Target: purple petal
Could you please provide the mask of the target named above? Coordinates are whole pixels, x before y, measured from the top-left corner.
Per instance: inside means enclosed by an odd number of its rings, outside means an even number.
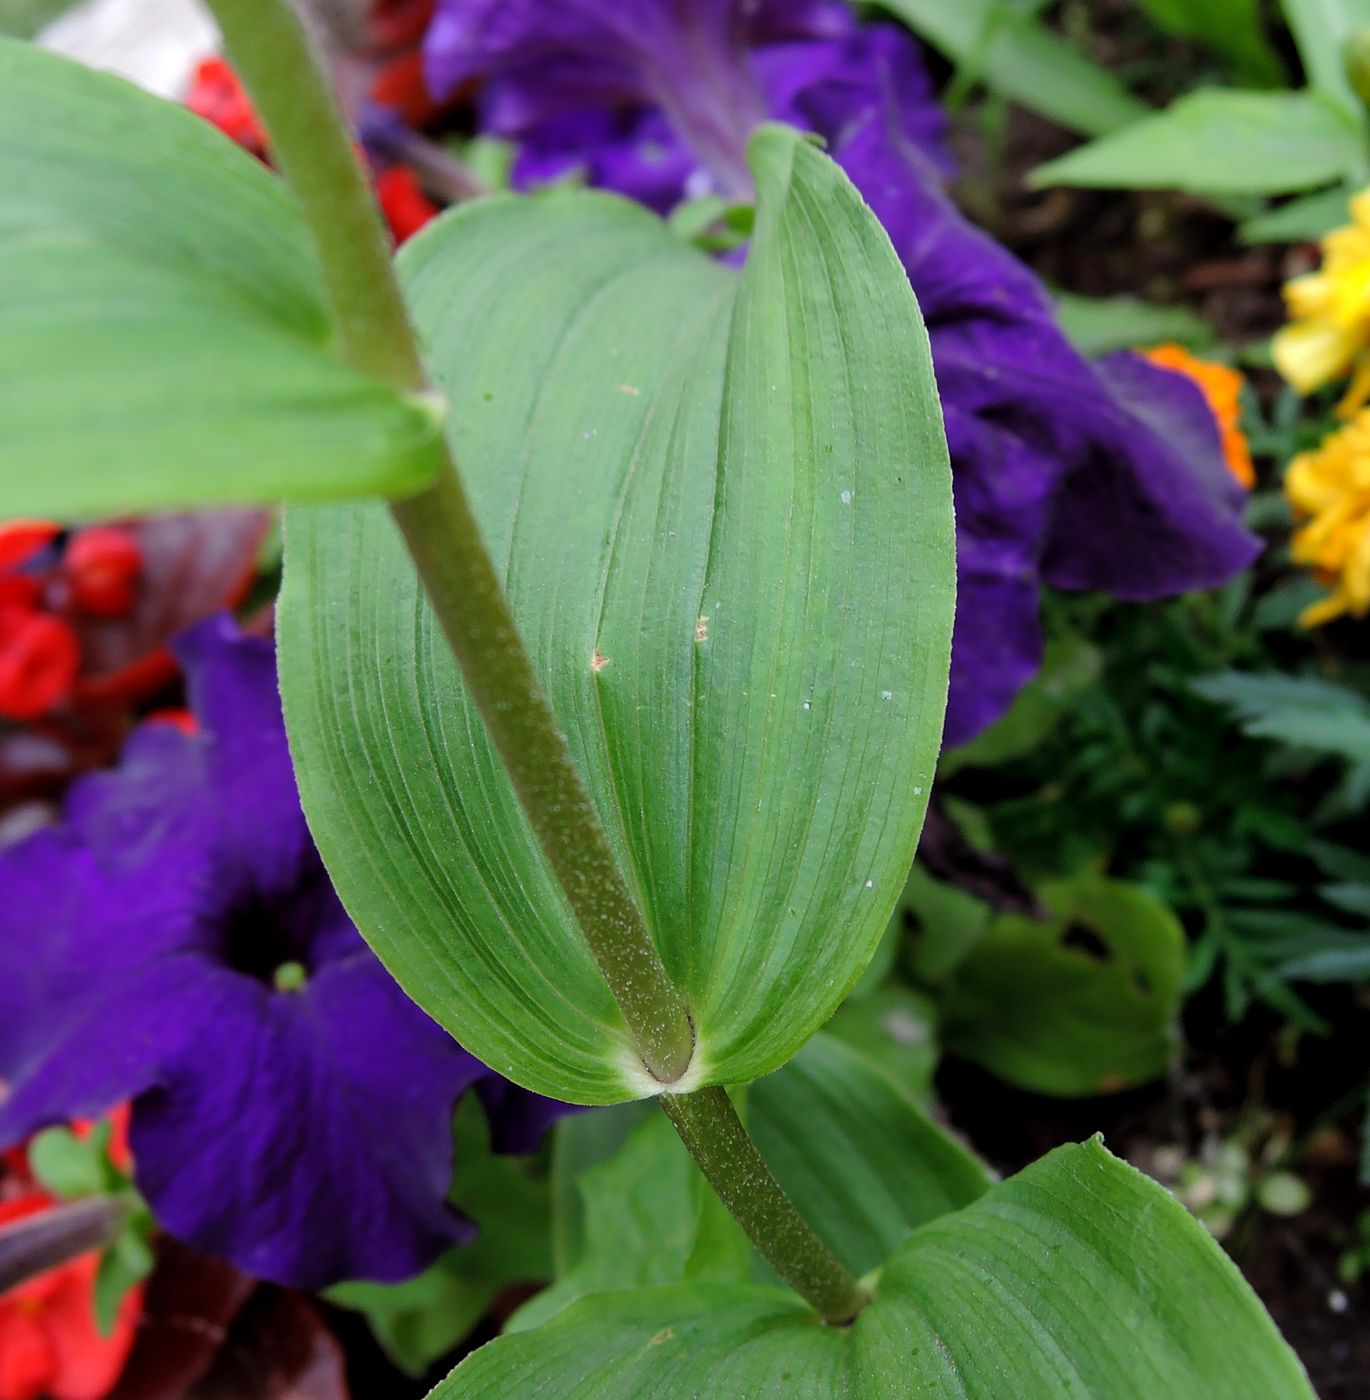
[[[1246,495],[1225,464],[1219,429],[1199,389],[1184,376],[1155,366],[1134,355],[1120,352],[1094,366],[1107,392],[1092,404],[1079,406],[1093,434],[1088,455],[1066,478],[1058,497],[1042,575],[1057,588],[1101,590],[1123,599],[1142,601],[1220,585],[1254,562],[1263,544],[1240,523]]]
[[[147,726],[131,739],[119,768],[77,785],[67,821],[0,852],[0,1080],[0,1144],[14,1143],[45,1124],[101,1113],[131,1097],[137,1180],[167,1228],[188,1241],[273,1280],[313,1287],[351,1277],[397,1279],[415,1273],[473,1228],[445,1203],[452,1176],[452,1116],[458,1097],[475,1083],[487,1084],[494,1141],[524,1147],[561,1107],[505,1084],[455,1043],[398,989],[349,921],[308,838],[289,767],[270,647],[220,620],[197,629],[181,648],[202,730],[192,739],[169,727]],[[289,993],[272,985],[282,962],[298,959],[305,966],[305,986]]]
[[[953,634],[951,676],[943,743],[948,749],[968,742],[1007,712],[1017,695],[1040,668],[1044,644],[1038,614],[1039,589],[1035,578],[996,576],[993,572],[964,564],[958,566],[958,602]]]
[[[352,1278],[399,1280],[420,1271],[442,1250],[474,1233],[474,1227],[444,1202],[453,1171],[452,1115],[459,1095],[489,1073],[412,1004],[365,950],[354,959],[325,967],[299,993],[281,994],[231,974],[218,980],[217,998],[202,1023],[214,1031],[193,1039],[156,1088],[135,1101],[131,1137],[139,1186],[168,1231],[198,1249],[221,1255],[258,1277],[308,1288]]]
[[[907,269],[927,322],[951,451],[957,509],[960,589],[947,742],[963,742],[1006,709],[1016,687],[1032,675],[1041,640],[1027,624],[1026,607],[1038,577],[1058,587],[1102,589],[1124,599],[1152,598],[1222,583],[1251,562],[1261,545],[1241,524],[1241,492],[1224,467],[1218,430],[1198,390],[1181,377],[1124,354],[1092,366],[1077,353],[1057,328],[1045,293],[1030,272],[958,213],[940,189],[925,153],[909,141],[888,108],[851,136],[837,156],[879,215]]]
[[[228,614],[219,614],[184,634],[172,648],[186,673],[188,698],[200,728],[195,740],[204,757],[204,800],[211,804],[225,832],[221,847],[228,863],[237,864],[236,879],[265,894],[290,890],[318,863],[301,808],[288,750],[276,678],[274,646],[266,639],[244,635]]]
[[[749,134],[767,116],[766,99],[747,55],[750,44],[846,34],[852,21],[838,0],[809,0],[789,7],[774,0],[638,0],[630,6],[598,0],[441,0],[425,42],[425,69],[430,89],[439,96],[474,78],[483,79],[482,115],[485,128],[502,135],[526,135],[542,124],[583,108],[658,107],[722,192],[743,197],[751,188],[744,155]]]
[[[952,175],[955,166],[946,143],[947,119],[938,102],[918,43],[898,25],[852,25],[848,31],[825,42],[790,42],[757,48],[752,62],[766,92],[770,117],[819,134],[833,150],[849,143],[855,133],[874,120],[888,123],[899,138],[922,152],[941,176]]]
[[[614,190],[664,214],[679,202],[699,170],[697,161],[660,113],[649,109],[595,109],[579,109],[541,123],[522,142],[513,172],[513,183],[517,189],[529,189],[575,177],[592,186]]]
[[[155,1083],[163,1065],[176,1056],[190,1028],[202,1024],[206,964],[198,952],[189,951],[182,922],[158,918],[155,891],[135,907],[134,892],[108,880],[69,828],[40,832],[0,856],[0,883],[5,891],[0,958],[0,1132],[0,1145],[19,1141],[42,1127],[74,1117],[96,1117]]]

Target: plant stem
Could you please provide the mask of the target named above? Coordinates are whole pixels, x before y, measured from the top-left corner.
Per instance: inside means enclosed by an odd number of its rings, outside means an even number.
[[[288,180],[315,242],[343,357],[358,370],[409,392],[426,388],[424,367],[391,262],[389,241],[347,133],[345,120],[300,21],[286,0],[210,0],[230,58],[268,130],[272,158]]]
[[[636,1038],[643,1062],[659,1082],[675,1083],[688,1068],[694,1049],[694,1032],[680,992],[670,980],[618,864],[553,713],[535,675],[456,472],[449,469],[427,493],[391,506],[436,612],[542,846],[574,910],[598,964]]]
[[[665,1086],[679,1081],[694,1054],[694,1030],[681,994],[669,979],[533,669],[455,467],[449,459],[436,483],[418,496],[390,504],[430,600],[541,845],[571,904],[589,947],[617,1000],[649,1072]],[[230,56],[270,134],[273,156],[293,187],[316,242],[343,358],[356,368],[409,393],[428,388],[419,348],[392,267],[382,223],[349,143],[343,119],[298,20],[283,0],[211,0]],[[663,1108],[714,1189],[766,1259],[825,1319],[835,1323],[849,1321],[868,1301],[859,1286],[800,1216],[761,1158],[722,1087],[661,1097]]]
[[[589,947],[618,1002],[648,1071],[661,1083],[676,1083],[689,1066],[695,1034],[681,994],[668,977],[522,643],[454,465],[449,460],[433,486],[417,496],[390,505],[441,624],[543,850],[572,906]],[[359,370],[407,392],[423,391],[427,383],[417,342],[392,266],[386,236],[333,95],[298,19],[283,0],[212,0],[230,56],[270,134],[272,155],[291,184],[316,242],[342,357]]]
[[[782,1277],[830,1323],[841,1324],[851,1321],[870,1300],[862,1288],[801,1216],[766,1165],[723,1087],[714,1086],[684,1095],[662,1094],[659,1102],[715,1191],[758,1249]]]

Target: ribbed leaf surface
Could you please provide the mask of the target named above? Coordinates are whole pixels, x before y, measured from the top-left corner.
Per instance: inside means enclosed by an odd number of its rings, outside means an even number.
[[[692,1082],[739,1082],[775,1069],[829,1016],[873,952],[911,860],[938,751],[955,583],[949,472],[925,334],[906,277],[880,227],[836,166],[786,128],[770,127],[752,145],[759,200],[757,232],[741,275],[684,245],[651,214],[611,197],[581,192],[487,202],[450,216],[408,246],[401,265],[437,378],[452,402],[452,444],[529,648],[668,969],[687,994],[699,1041]],[[526,1086],[573,1101],[608,1102],[652,1092],[622,1023],[539,852],[384,511],[350,506],[291,514],[281,624],[283,690],[306,810],[340,893],[362,930],[414,998],[476,1054]]]

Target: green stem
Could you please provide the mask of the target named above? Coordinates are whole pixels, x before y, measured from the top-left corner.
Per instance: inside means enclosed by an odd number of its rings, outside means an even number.
[[[711,1087],[686,1095],[662,1094],[661,1105],[713,1188],[760,1252],[779,1274],[831,1324],[850,1322],[870,1300],[855,1279],[823,1243],[794,1206],[765,1163],[723,1088]]]
[[[389,240],[347,133],[345,118],[298,19],[286,0],[210,0],[231,61],[251,95],[269,133],[272,157],[292,187],[315,242],[343,357],[366,374],[410,392],[427,387],[423,365],[391,262]]]
[[[433,486],[416,497],[390,504],[437,616],[544,851],[570,901],[589,947],[618,1002],[649,1072],[664,1086],[679,1082],[694,1053],[694,1029],[681,994],[669,979],[533,669],[453,463],[449,461]],[[428,388],[419,350],[392,267],[383,226],[346,134],[345,123],[299,22],[284,0],[211,0],[230,56],[269,131],[273,156],[293,188],[315,239],[343,358],[360,370],[409,393]],[[704,1174],[760,1251],[786,1280],[829,1321],[846,1322],[868,1301],[852,1277],[819,1240],[771,1175],[721,1087],[662,1097],[662,1105]]]
[[[544,852],[561,883],[592,952],[626,1019],[647,1070],[661,1083],[676,1083],[690,1066],[695,1036],[683,998],[667,974],[519,636],[497,573],[484,545],[455,467],[450,460],[433,486],[415,498],[390,503],[428,595]],[[274,158],[290,182],[315,239],[343,358],[359,370],[410,393],[427,388],[421,356],[393,269],[384,230],[335,101],[301,25],[284,0],[212,0],[229,55],[267,126]]]

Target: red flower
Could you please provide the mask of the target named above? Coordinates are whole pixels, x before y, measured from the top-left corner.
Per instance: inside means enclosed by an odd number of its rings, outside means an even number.
[[[50,712],[71,694],[81,664],[80,648],[74,629],[62,618],[11,604],[0,628],[0,716],[19,721],[33,720]]]
[[[209,121],[235,142],[260,157],[264,157],[267,146],[266,134],[257,117],[254,107],[231,66],[221,58],[213,57],[201,61],[197,67],[185,104],[189,109]]]
[[[128,530],[115,526],[93,526],[78,532],[68,544],[63,560],[63,570],[72,592],[73,602],[86,613],[102,617],[119,617],[130,611],[137,598],[137,584],[143,570],[143,554],[137,538]]]
[[[422,52],[416,48],[385,63],[376,74],[371,87],[371,97],[374,102],[398,112],[407,124],[415,128],[424,128],[441,114],[444,104],[436,103],[429,94],[424,77]]]
[[[417,232],[439,213],[439,209],[423,193],[415,174],[405,166],[394,166],[380,173],[376,179],[376,189],[380,205],[397,243],[401,243]]]
[[[0,524],[0,570],[6,570],[20,566],[60,534],[60,527],[52,522],[28,519],[17,519]]]
[[[101,1335],[96,1323],[94,1289],[100,1254],[94,1251],[41,1274],[0,1295],[0,1400],[36,1400],[40,1395],[55,1400],[101,1400],[115,1387],[131,1349],[142,1308],[143,1288],[138,1285],[125,1294],[111,1335]],[[0,1226],[41,1213],[55,1204],[52,1197],[32,1184],[22,1153],[6,1153],[5,1164],[11,1171],[6,1184],[18,1184],[21,1194],[0,1199]],[[117,1166],[127,1167],[127,1108],[115,1111],[110,1153]],[[73,1125],[81,1136],[90,1131],[90,1123]]]

